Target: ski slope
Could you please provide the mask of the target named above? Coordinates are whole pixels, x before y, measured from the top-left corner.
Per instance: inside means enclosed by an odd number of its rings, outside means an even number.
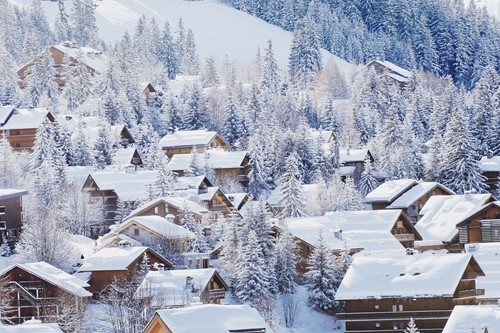
[[[228,60],[241,64],[246,64],[254,60],[259,48],[263,56],[267,40],[272,40],[276,58],[282,71],[286,69],[292,38],[291,33],[224,4],[217,0],[188,1],[180,0],[97,0],[96,16],[100,37],[108,42],[113,42],[122,37],[125,32],[133,33],[138,19],[143,14],[149,18],[154,17],[161,28],[166,19],[170,22],[171,31],[175,31],[178,22],[181,17],[186,27],[192,29],[194,34],[198,52],[202,60],[209,56],[213,56],[218,61]],[[328,52],[323,49],[323,64],[333,60],[346,75],[353,69],[352,65]],[[52,25],[58,12],[57,2],[42,1],[42,3],[49,21]],[[30,6],[32,0],[9,0],[23,6]],[[66,11],[70,13],[73,1],[69,0],[65,2]]]

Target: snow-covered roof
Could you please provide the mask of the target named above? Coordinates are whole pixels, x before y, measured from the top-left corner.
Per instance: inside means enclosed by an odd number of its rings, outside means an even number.
[[[500,325],[500,306],[496,305],[456,305],[454,308],[442,332],[443,333],[458,333],[481,332],[485,332],[486,327],[489,332],[498,332]],[[475,331],[470,330],[475,327]]]
[[[484,172],[500,172],[500,156],[495,156],[491,158],[485,156],[483,157],[482,157],[479,163],[479,168]]]
[[[226,194],[226,195],[236,209],[238,209],[245,199],[247,199],[249,195],[248,194],[248,193],[243,192],[241,193],[230,193]]]
[[[374,298],[386,298],[417,297],[421,298],[434,297],[452,297],[464,272],[472,257],[470,254],[422,255],[405,256],[390,258],[356,257],[353,261],[340,285],[336,295],[336,300],[344,300]]]
[[[15,106],[13,105],[7,105],[3,106],[0,106],[0,128],[6,123],[13,110],[15,109]]]
[[[368,149],[345,149],[341,148],[340,150],[339,148],[339,162],[342,163],[364,162],[365,158],[369,151]]]
[[[325,218],[322,223],[330,225],[333,227],[337,227],[344,231],[360,230],[375,231],[390,231],[396,223],[398,219],[401,215],[403,211],[399,210],[382,210],[348,211],[328,212],[325,214]]]
[[[12,114],[8,120],[0,129],[1,130],[29,129],[38,128],[41,123],[46,116],[50,113],[48,109],[44,108],[35,108],[33,109],[16,109]]]
[[[417,181],[410,179],[401,179],[397,180],[390,180],[383,183],[376,188],[371,192],[366,195],[364,202],[368,203],[379,202],[391,202],[408,190],[417,184]]]
[[[79,272],[94,271],[115,271],[128,270],[128,266],[140,257],[149,247],[142,246],[134,247],[130,246],[128,247],[117,247],[103,248],[85,259],[83,265],[78,270]]]
[[[438,187],[450,194],[455,194],[453,191],[442,185],[436,182],[420,182],[414,186],[404,193],[398,198],[391,203],[387,208],[408,208],[418,200],[428,193],[428,192],[433,190],[434,188]]]
[[[107,170],[91,173],[90,175],[94,180],[100,190],[114,190],[117,195],[121,200],[126,201],[145,200],[148,196],[147,189],[147,185],[151,184],[156,180],[158,173],[156,170],[144,170],[131,172],[121,171],[114,171]]]
[[[105,67],[108,62],[108,57],[101,52],[92,48],[88,47],[84,47],[76,48],[65,46],[60,44],[53,47],[66,54],[70,57],[78,61],[83,63],[97,72],[102,73]]]
[[[3,325],[0,321],[0,331],[3,333],[63,333],[58,324],[56,323],[42,323],[36,320],[34,321],[30,320],[20,325]]]
[[[64,290],[69,293],[82,297],[89,297],[93,295],[83,288],[89,287],[89,285],[83,281],[43,261],[42,262],[19,264],[12,265],[0,271],[0,276],[2,276],[13,269],[17,267],[47,282]]]
[[[123,148],[117,149],[114,153],[112,158],[113,160],[113,164],[118,165],[130,165],[132,161],[132,159],[136,151],[136,149],[132,147],[127,147],[129,148]]]
[[[215,274],[216,270],[212,268],[206,269],[171,270],[150,271],[146,276],[139,286],[134,297],[139,298],[152,297],[151,301],[151,305],[156,308],[160,307],[185,305],[190,300],[186,296],[186,277],[192,277],[192,286],[201,292],[208,284],[213,275]]]
[[[363,250],[354,256],[368,256],[372,255],[379,256],[392,256],[403,255],[406,253],[406,249],[394,236],[391,232],[384,231],[355,230],[343,232],[342,235],[343,239],[348,239],[352,242],[359,244],[363,247]]]
[[[97,240],[97,250],[99,250],[103,248],[111,246],[120,242],[123,241],[129,242],[132,246],[140,246],[144,245],[140,242],[132,238],[125,234],[115,234],[111,232],[105,235],[104,235]],[[110,226],[110,230],[111,229],[115,228],[115,226]]]
[[[200,130],[193,130],[191,131],[179,131],[169,134],[165,135],[159,142],[160,147],[164,148],[187,146],[203,146],[208,145],[213,138],[218,134],[214,131]]]
[[[267,199],[267,202],[272,206],[279,206],[279,203],[282,197],[281,186],[277,186],[271,193]],[[316,193],[318,189],[318,185],[316,184],[304,184],[300,187],[302,187],[302,194],[304,198],[308,198],[317,197]]]
[[[118,231],[124,230],[134,223],[152,231],[161,236],[169,238],[187,238],[194,239],[195,235],[190,231],[181,226],[174,223],[170,222],[166,219],[162,217],[154,215],[148,216],[137,216],[130,218],[123,222],[118,226]]]
[[[205,176],[201,175],[202,176],[197,176],[187,177],[189,176],[178,177],[176,182],[175,185],[175,189],[178,190],[197,189],[201,186],[202,182],[206,181],[207,180]],[[211,184],[207,184],[205,185],[209,185]]]
[[[411,79],[412,75],[413,74],[409,71],[393,63],[388,61],[375,60],[366,65],[368,66],[374,63],[377,63],[388,69],[388,70],[393,73],[388,73],[388,75],[394,78],[399,81],[403,82],[407,82],[410,77]]]
[[[169,206],[175,207],[179,210],[186,208],[189,212],[202,215],[208,213],[208,210],[204,207],[195,202],[179,197],[163,197],[161,198],[154,199],[144,203],[136,209],[131,212],[127,218],[133,217],[137,215],[143,211],[162,202]]]
[[[205,304],[201,305],[175,309],[158,310],[157,314],[169,329],[173,333],[191,333],[195,332],[214,333],[224,333],[247,329],[265,329],[265,333],[273,333],[273,331],[260,315],[257,310],[247,305],[227,305]]]
[[[206,151],[208,155],[207,159],[209,167],[213,169],[217,169],[238,168],[243,167],[243,161],[247,155],[247,151],[226,151],[222,149],[211,149]],[[186,170],[190,166],[191,154],[174,154],[170,160],[168,165],[172,171]],[[205,166],[205,155],[206,154],[202,153],[197,154],[197,158],[201,165]]]
[[[423,216],[418,221],[415,227],[424,240],[438,240],[448,242],[452,240],[458,233],[456,226],[466,218],[473,212],[480,208],[491,198],[491,194],[468,194],[464,195],[447,195],[431,196],[419,213]]]
[[[285,220],[286,226],[291,235],[313,246],[317,246],[318,238],[320,230],[321,230],[326,245],[333,251],[342,251],[346,246],[350,249],[356,249],[360,250],[364,248],[362,245],[351,240],[340,237],[339,232],[338,234],[339,229],[332,228],[320,222],[326,218],[324,217],[312,217],[308,218],[291,218]],[[277,227],[280,227],[278,223]]]
[[[0,200],[4,200],[17,197],[18,197],[29,194],[28,193],[28,191],[24,190],[16,189],[0,189]]]
[[[465,244],[465,249],[467,253],[471,253],[486,275],[478,277],[476,281],[476,287],[480,289],[485,289],[485,294],[476,297],[479,299],[500,299],[500,243],[475,243],[471,244]]]
[[[93,166],[67,166],[64,168],[65,176],[69,183],[73,182],[80,185],[84,183],[87,178],[89,174],[95,171],[95,167]]]

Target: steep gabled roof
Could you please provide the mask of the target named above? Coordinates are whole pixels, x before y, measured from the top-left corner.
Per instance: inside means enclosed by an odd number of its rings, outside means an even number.
[[[340,150],[339,148],[339,163],[347,163],[364,162],[365,159],[367,155],[370,156],[370,157],[373,162],[373,159],[369,150],[365,148],[361,149],[345,149],[341,148]]]
[[[209,144],[214,138],[218,133],[214,131],[200,130],[182,130],[169,134],[165,135],[159,142],[159,146],[164,149],[175,147],[184,147],[201,146],[205,146]],[[229,147],[229,144],[221,137],[221,138]]]
[[[390,298],[413,297],[423,298],[438,297],[453,297],[459,283],[468,265],[473,263],[477,264],[472,256],[468,254],[423,255],[406,256],[387,258],[365,257],[356,257],[353,261],[340,285],[336,295],[336,300],[349,300],[375,298]],[[480,268],[477,275],[484,275]]]
[[[242,168],[244,160],[249,154],[245,151],[226,151],[222,149],[212,149],[205,151],[208,155],[207,161],[210,168],[215,169]],[[191,154],[174,154],[170,160],[168,165],[171,170],[176,171],[181,171],[185,170],[189,167],[191,160]],[[205,160],[204,153],[201,153],[196,155],[203,167],[205,164]]]
[[[0,272],[0,276],[3,276],[15,268],[18,268],[27,272],[67,292],[80,297],[89,297],[93,295],[83,288],[89,287],[89,285],[83,281],[45,262],[41,261],[42,262],[19,264],[15,264],[8,267]]]
[[[47,108],[35,108],[33,109],[16,109],[10,116],[4,125],[0,127],[0,130],[8,130],[29,129],[38,128],[42,122],[47,116],[53,122],[54,118]]]
[[[204,207],[193,201],[188,200],[184,198],[178,197],[161,197],[163,198],[154,199],[144,203],[136,209],[131,212],[127,218],[131,218],[138,215],[142,212],[161,203],[171,206],[179,210],[183,210],[186,207],[189,212],[196,214],[201,215],[208,213],[208,210]]]
[[[165,237],[171,239],[181,238],[185,238],[194,239],[195,235],[190,231],[181,226],[174,223],[170,222],[166,219],[162,217],[154,215],[148,216],[135,216],[130,218],[123,222],[117,227],[117,231],[119,232],[129,227],[134,224],[138,225],[144,228],[160,237]]]
[[[491,158],[485,156],[483,157],[482,157],[479,163],[479,166],[482,172],[500,172],[500,156],[495,156]]]
[[[214,333],[221,333],[236,332],[247,329],[265,329],[265,333],[273,333],[273,331],[257,311],[257,310],[247,305],[227,305],[206,304],[176,309],[158,310],[155,315],[159,316],[172,333],[191,333],[195,332]]]
[[[79,272],[108,271],[121,271],[128,270],[130,265],[137,260],[147,252],[152,252],[156,256],[162,259],[169,264],[169,261],[148,247],[143,246],[114,247],[104,248],[86,258],[82,266],[78,270]]]
[[[447,195],[431,196],[420,212],[422,216],[415,226],[425,241],[430,240],[437,240],[445,242],[450,242],[458,234],[457,225],[460,223],[472,213],[476,211],[493,198],[490,194],[468,194],[464,195]]]
[[[434,189],[438,188],[451,195],[456,194],[451,190],[444,186],[436,182],[420,182],[414,186],[404,193],[398,198],[391,203],[387,208],[407,208],[409,207],[425,195]]]
[[[0,128],[7,122],[9,118],[12,114],[15,108],[15,106],[13,105],[6,105],[4,106],[0,106]]]
[[[5,333],[63,333],[58,324],[56,323],[41,323],[41,321],[37,322],[36,320],[34,323],[32,318],[31,320],[27,321],[22,324],[18,325],[3,325],[0,321],[0,332]]]
[[[87,66],[93,69],[98,73],[102,73],[104,70],[108,62],[108,57],[101,52],[95,49],[88,47],[80,47],[78,48],[65,46],[65,45],[60,44],[53,47],[77,61],[83,63]]]
[[[442,333],[468,333],[473,332],[471,328],[475,327],[477,332],[485,332],[487,328],[489,333],[497,332],[500,325],[500,307],[497,305],[458,305],[453,308],[452,313],[447,321]]]
[[[410,179],[401,179],[397,180],[390,180],[383,183],[376,188],[371,192],[367,194],[364,200],[365,203],[369,203],[382,202],[389,203],[393,201],[414,186],[418,184],[416,180]]]
[[[465,244],[466,253],[471,253],[482,269],[485,273],[485,276],[481,276],[477,278],[476,283],[477,288],[485,289],[485,294],[477,296],[478,299],[484,299],[495,300],[500,299],[500,243],[483,243]]]
[[[23,196],[28,194],[28,191],[24,190],[16,189],[0,189],[0,200],[4,200],[14,198]]]

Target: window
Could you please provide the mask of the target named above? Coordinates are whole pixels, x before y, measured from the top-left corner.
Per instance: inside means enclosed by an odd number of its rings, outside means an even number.
[[[157,205],[155,208],[154,206],[154,215],[158,215],[159,214],[159,210]]]
[[[379,309],[379,305],[375,305],[375,309]]]
[[[136,228],[135,230],[134,228],[134,235],[139,235],[140,231],[140,230]]]
[[[392,311],[395,312],[397,311],[397,305],[392,305]]]
[[[403,304],[399,304],[399,311],[403,311]]]
[[[375,322],[375,327],[378,328],[380,328],[380,324],[378,321],[376,324]]]

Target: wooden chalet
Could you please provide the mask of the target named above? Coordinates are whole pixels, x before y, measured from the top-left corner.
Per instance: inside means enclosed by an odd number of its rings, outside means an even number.
[[[472,305],[477,304],[477,296],[483,294],[484,290],[476,289],[476,277],[485,275],[471,254],[447,254],[445,255],[415,255],[397,258],[358,257],[354,259],[339,287],[335,299],[344,303],[344,309],[342,313],[337,313],[337,318],[344,321],[346,326],[345,333],[376,332],[403,332],[412,317],[420,332],[441,333],[455,305]]]
[[[205,150],[215,148],[220,148],[224,150],[230,150],[230,144],[225,140],[215,131],[199,130],[194,130],[192,131],[178,131],[164,136],[159,142],[160,147],[164,150],[166,155],[170,158],[175,154],[190,154],[193,148],[199,153],[203,153]]]
[[[86,290],[89,285],[78,278],[68,274],[55,267],[44,262],[36,262],[38,263],[14,264],[0,271],[0,278],[6,282],[2,287],[3,291],[7,291],[4,295],[8,301],[4,308],[0,310],[0,314],[3,319],[8,318],[10,322],[18,324],[30,319],[34,318],[46,321],[55,321],[61,312],[71,310],[78,312],[82,311],[92,294]]]
[[[354,169],[350,175],[353,179],[357,180],[360,176],[364,170],[365,161],[368,157],[373,164],[374,159],[371,153],[368,149],[364,148],[363,149],[359,149],[339,148],[339,163],[345,170],[349,167],[354,168]]]
[[[468,217],[464,218],[461,222],[456,225],[459,230],[459,240],[460,244],[475,243],[481,243],[500,242],[500,201],[494,201],[480,207],[475,211],[471,212]]]
[[[169,162],[170,169],[178,174],[178,176],[184,176],[186,170],[190,167],[191,159],[194,158],[198,159],[199,165],[205,166],[206,165],[214,171],[214,176],[218,183],[223,183],[229,181],[238,181],[242,186],[244,188],[248,187],[248,176],[251,170],[250,161],[250,157],[246,151],[228,151],[221,149],[210,149],[202,153],[196,154],[194,157],[189,154],[176,154],[172,156]]]
[[[194,220],[201,223],[204,215],[209,213],[208,209],[194,202],[181,197],[176,197],[170,196],[168,197],[164,197],[152,200],[143,204],[128,215],[127,219],[138,216],[150,216],[154,215],[169,219],[170,219],[175,223],[179,225],[181,224],[181,215],[185,209],[189,212]]]
[[[151,216],[135,216],[128,219],[117,226],[112,226],[112,230],[98,239],[99,248],[106,247],[114,243],[118,235],[125,236],[152,248],[160,248],[166,244],[170,247],[175,245],[178,249],[178,253],[186,252],[190,241],[195,239],[195,235],[190,231],[181,226],[176,224],[171,220],[158,216],[155,215]]]
[[[99,293],[114,283],[120,284],[128,281],[136,275],[141,268],[141,264],[144,260],[146,255],[149,265],[148,269],[155,270],[159,264],[166,268],[172,268],[173,266],[171,262],[150,248],[144,246],[134,247],[126,243],[122,243],[117,247],[103,248],[92,255],[84,259],[83,263],[78,270],[79,273],[90,273],[89,284],[88,290],[94,293],[94,297],[98,297]]]
[[[371,192],[366,195],[364,199],[364,203],[370,204],[373,210],[378,210],[387,208],[391,204],[405,193],[418,184],[418,182],[412,179],[400,179],[398,180],[393,180],[387,181],[381,184]]]
[[[235,212],[235,208],[232,203],[229,199],[219,187],[207,187],[204,191],[199,191],[198,198],[207,208],[212,218],[216,219],[220,217],[228,217]],[[240,214],[236,211],[237,215],[242,215]]]
[[[0,106],[0,136],[1,136],[7,139],[14,150],[32,151],[37,131],[44,119],[54,122],[55,120],[54,116],[50,113],[48,109],[43,108],[25,109],[18,109],[12,106]]]
[[[409,71],[400,67],[389,61],[374,60],[365,65],[366,69],[373,68],[378,76],[386,79],[386,81],[394,84],[402,89],[405,89],[412,82],[413,78],[413,74]]]
[[[476,284],[479,289],[484,289],[486,293],[477,297],[480,304],[498,304],[500,300],[500,270],[498,269],[500,266],[500,242],[494,243],[475,243],[465,244],[465,249],[466,253],[470,253],[479,264],[486,276],[481,276],[477,278]]]
[[[65,69],[64,59],[65,55],[68,57],[70,67],[74,66],[79,62],[84,63],[90,75],[94,76],[103,72],[108,61],[108,58],[99,51],[88,47],[79,47],[75,44],[70,42],[66,42],[59,45],[51,46],[49,50],[54,63],[55,75],[54,80],[62,90],[65,85],[64,73]],[[35,64],[36,58],[26,64],[17,71],[20,80],[18,85],[22,88],[27,87],[26,77],[29,75],[31,67]],[[37,57],[38,59],[41,55]]]
[[[272,329],[255,309],[247,305],[227,305],[206,304],[177,309],[171,309],[159,310],[158,309],[144,329],[143,333],[184,333],[201,332],[248,333],[273,333]],[[206,325],[210,325],[210,329],[208,330]]]
[[[154,87],[150,82],[143,82],[140,84],[140,88],[141,88],[145,98],[146,104],[148,106],[152,106],[154,102],[155,96],[156,98],[157,91]]]
[[[488,191],[493,194],[500,193],[500,188],[498,187],[500,183],[500,156],[496,156],[489,158],[485,156],[480,160],[479,165],[480,170],[482,175],[486,178],[486,184],[488,187]]]
[[[165,270],[152,271],[148,273],[136,291],[134,298],[139,299],[151,309],[155,310],[168,308],[189,306],[191,303],[196,302],[219,304],[224,297],[229,288],[225,281],[215,269],[210,268],[204,269],[189,269],[165,271]]]
[[[13,249],[20,235],[22,227],[22,220],[23,212],[22,197],[28,194],[28,191],[13,189],[0,189],[0,246],[5,240],[12,250]]]
[[[418,183],[392,201],[386,208],[391,209],[401,209],[412,223],[416,224],[419,218],[421,210],[431,196],[440,195],[454,195],[454,192],[441,184],[434,182],[418,182]],[[376,206],[383,203],[373,203]]]
[[[421,216],[415,227],[422,237],[423,242],[416,242],[415,247],[420,251],[446,249],[451,252],[463,252],[463,243],[460,242],[458,226],[467,219],[471,222],[475,217],[476,221],[478,217],[471,216],[488,204],[496,200],[491,194],[466,194],[464,195],[440,195],[430,197],[420,212]],[[469,232],[465,233],[465,228],[462,232],[464,241],[469,236]],[[476,237],[471,229],[470,236]]]

